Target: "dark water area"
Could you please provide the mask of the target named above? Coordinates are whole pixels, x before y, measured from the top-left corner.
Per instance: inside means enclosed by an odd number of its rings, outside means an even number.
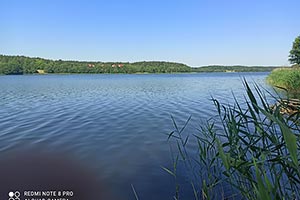
[[[216,115],[216,110],[211,100],[212,96],[225,103],[233,103],[233,92],[237,99],[244,99],[245,92],[242,82],[244,77],[251,83],[255,82],[269,89],[264,80],[269,73],[203,73],[199,74],[108,75],[46,75],[0,76],[0,103],[1,107],[0,118],[0,197],[5,199],[9,190],[74,190],[74,199],[134,199],[133,185],[140,199],[146,200],[155,199],[172,199],[175,192],[175,182],[171,175],[162,170],[162,166],[167,167],[172,166],[172,157],[170,151],[171,144],[167,140],[167,135],[174,129],[171,116],[175,118],[179,126],[183,124],[191,114],[192,118],[186,131],[193,133],[200,122]],[[184,199],[190,198],[188,193]]]

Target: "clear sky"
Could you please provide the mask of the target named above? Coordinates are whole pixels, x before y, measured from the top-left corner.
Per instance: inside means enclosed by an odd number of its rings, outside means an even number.
[[[289,51],[296,36],[300,35],[300,19],[299,14],[300,0],[163,0],[23,0],[0,0],[0,54],[11,55],[21,55],[54,59],[98,61],[142,61],[155,60],[181,62],[193,66],[216,64],[230,65],[234,64],[251,65],[287,65]]]

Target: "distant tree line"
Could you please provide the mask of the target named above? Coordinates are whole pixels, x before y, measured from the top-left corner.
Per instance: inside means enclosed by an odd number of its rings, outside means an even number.
[[[266,72],[271,71],[276,68],[278,68],[279,67],[267,66],[263,66],[265,67],[259,66],[250,66],[252,67],[236,65],[237,66],[225,66],[215,65],[211,65],[209,66],[205,66],[197,68],[193,68],[192,71],[199,72]]]
[[[133,63],[109,62],[93,62],[71,61],[53,60],[38,58],[33,58],[22,56],[12,56],[0,55],[0,74],[30,74],[37,73],[38,70],[42,70],[46,73],[171,73],[186,72],[190,72],[191,68],[185,64],[168,62],[137,62]]]
[[[52,60],[40,58],[34,58],[22,56],[14,56],[0,55],[0,74],[32,74],[36,73],[40,70],[46,73],[115,73],[175,73],[198,72],[219,72],[234,71],[238,72],[249,71],[271,71],[275,67],[256,67],[234,66],[209,66],[196,68],[192,68],[184,64],[171,62],[153,61],[136,62],[132,63],[126,62],[97,62],[75,61]]]

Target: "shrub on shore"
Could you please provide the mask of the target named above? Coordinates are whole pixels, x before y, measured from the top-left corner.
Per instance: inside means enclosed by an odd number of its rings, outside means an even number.
[[[272,85],[279,88],[285,89],[288,91],[286,92],[295,93],[300,93],[300,69],[296,68],[280,68],[282,69],[277,69],[272,71],[269,75],[267,79],[268,82]]]

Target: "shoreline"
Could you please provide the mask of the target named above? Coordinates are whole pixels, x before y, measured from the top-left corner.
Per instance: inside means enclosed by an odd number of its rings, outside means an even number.
[[[35,73],[17,74],[0,74],[0,76],[22,76],[33,75],[38,76],[57,75],[102,75],[100,74],[107,75],[146,75],[171,74],[199,74],[210,73],[208,74],[217,73],[235,74],[240,73],[265,73],[269,72],[270,73],[272,71],[245,71],[229,72],[221,71],[223,72],[215,71],[217,72],[206,71],[208,72],[202,71],[204,72],[183,72],[165,73],[151,73],[147,72],[143,73],[142,72],[134,73],[42,73],[44,74],[39,73]]]

